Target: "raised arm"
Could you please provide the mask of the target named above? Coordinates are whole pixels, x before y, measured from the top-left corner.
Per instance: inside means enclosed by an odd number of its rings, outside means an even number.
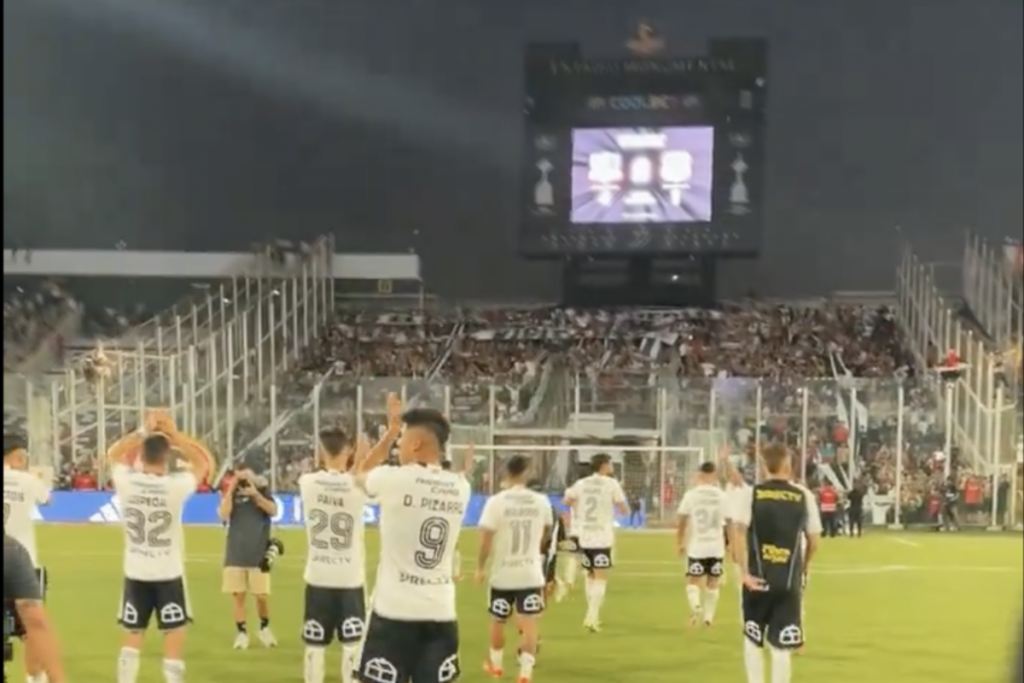
[[[362,460],[356,463],[355,476],[358,483],[364,488],[366,483],[368,473],[385,461],[394,443],[401,433],[402,425],[401,419],[402,405],[398,396],[392,393],[387,396],[388,412],[388,421],[387,430],[379,441],[367,452]]]
[[[730,457],[730,449],[726,446],[721,446],[718,456],[719,460],[719,465],[723,472],[727,483],[737,487],[743,485],[744,481],[741,473],[732,463]]]

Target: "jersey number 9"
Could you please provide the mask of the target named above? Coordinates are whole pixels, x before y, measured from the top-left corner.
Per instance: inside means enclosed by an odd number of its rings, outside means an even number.
[[[447,544],[450,534],[450,524],[445,518],[433,517],[425,520],[421,526],[419,536],[420,549],[415,550],[414,560],[418,567],[428,570],[436,569],[443,561]]]
[[[173,518],[171,512],[164,510],[153,511],[147,515],[144,511],[134,508],[126,508],[123,512],[126,531],[129,542],[134,545],[143,545],[154,548],[162,548],[170,546],[171,542],[169,533]]]
[[[354,518],[345,512],[337,512],[329,515],[321,510],[313,510],[308,512],[308,517],[312,524],[310,531],[310,545],[316,549],[341,551],[351,549],[353,541]]]

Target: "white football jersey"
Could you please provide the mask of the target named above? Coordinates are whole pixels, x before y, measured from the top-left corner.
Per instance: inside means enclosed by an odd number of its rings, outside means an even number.
[[[304,513],[308,551],[304,579],[308,585],[329,588],[361,588],[365,583],[364,510],[366,503],[366,493],[357,486],[353,475],[336,471],[318,471],[301,475],[298,484]]]
[[[553,527],[554,517],[550,501],[543,495],[519,485],[500,492],[487,500],[480,519],[480,527],[494,532],[490,573],[490,586],[500,589],[526,589],[543,587],[545,583],[544,564],[541,547],[545,533]]]
[[[573,525],[581,547],[589,549],[611,549],[614,544],[614,536],[616,505],[625,503],[626,499],[620,483],[612,477],[598,474],[592,474],[577,481],[566,491],[566,498],[573,509]]]
[[[33,563],[39,567],[36,544],[35,525],[32,517],[37,505],[44,505],[49,501],[50,493],[44,482],[30,472],[5,466],[3,470],[4,501],[3,508],[5,533],[17,540],[26,548]]]
[[[455,551],[471,492],[470,484],[462,475],[436,467],[414,464],[402,466],[380,466],[368,473],[365,486],[367,493],[376,499],[380,507],[380,531],[381,553],[374,593],[373,611],[385,618],[408,621],[456,621],[455,588],[452,571]]]
[[[677,511],[679,515],[688,517],[687,545],[686,553],[689,558],[699,559],[723,558],[725,554],[725,528],[730,511],[726,494],[719,486],[704,484],[690,489],[685,493]]]
[[[198,483],[193,473],[186,471],[163,475],[156,475],[134,470],[126,465],[115,465],[112,470],[112,479],[117,497],[125,534],[124,573],[126,578],[144,581],[162,581],[184,577],[184,537],[182,525],[182,515],[186,501],[196,490]]]
[[[728,500],[728,519],[731,521],[736,520],[739,514],[739,509],[748,503],[751,487],[745,483],[741,485],[726,484],[725,493]]]

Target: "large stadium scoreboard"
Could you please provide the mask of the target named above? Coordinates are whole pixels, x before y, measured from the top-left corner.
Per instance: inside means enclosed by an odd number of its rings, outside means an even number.
[[[526,53],[525,131],[521,181],[521,251],[528,257],[625,255],[650,256],[672,254],[752,256],[759,252],[763,204],[767,42],[759,39],[712,40],[708,54],[694,57],[640,56],[618,59],[585,59],[573,45],[532,45]]]

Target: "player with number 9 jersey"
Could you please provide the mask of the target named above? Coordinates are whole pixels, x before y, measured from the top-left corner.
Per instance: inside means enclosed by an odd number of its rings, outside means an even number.
[[[380,507],[381,554],[374,599],[374,612],[389,619],[415,621],[455,621],[455,586],[452,580],[453,557],[471,492],[469,482],[458,473],[415,465],[379,467],[370,472],[366,481],[366,493],[376,498]]]

